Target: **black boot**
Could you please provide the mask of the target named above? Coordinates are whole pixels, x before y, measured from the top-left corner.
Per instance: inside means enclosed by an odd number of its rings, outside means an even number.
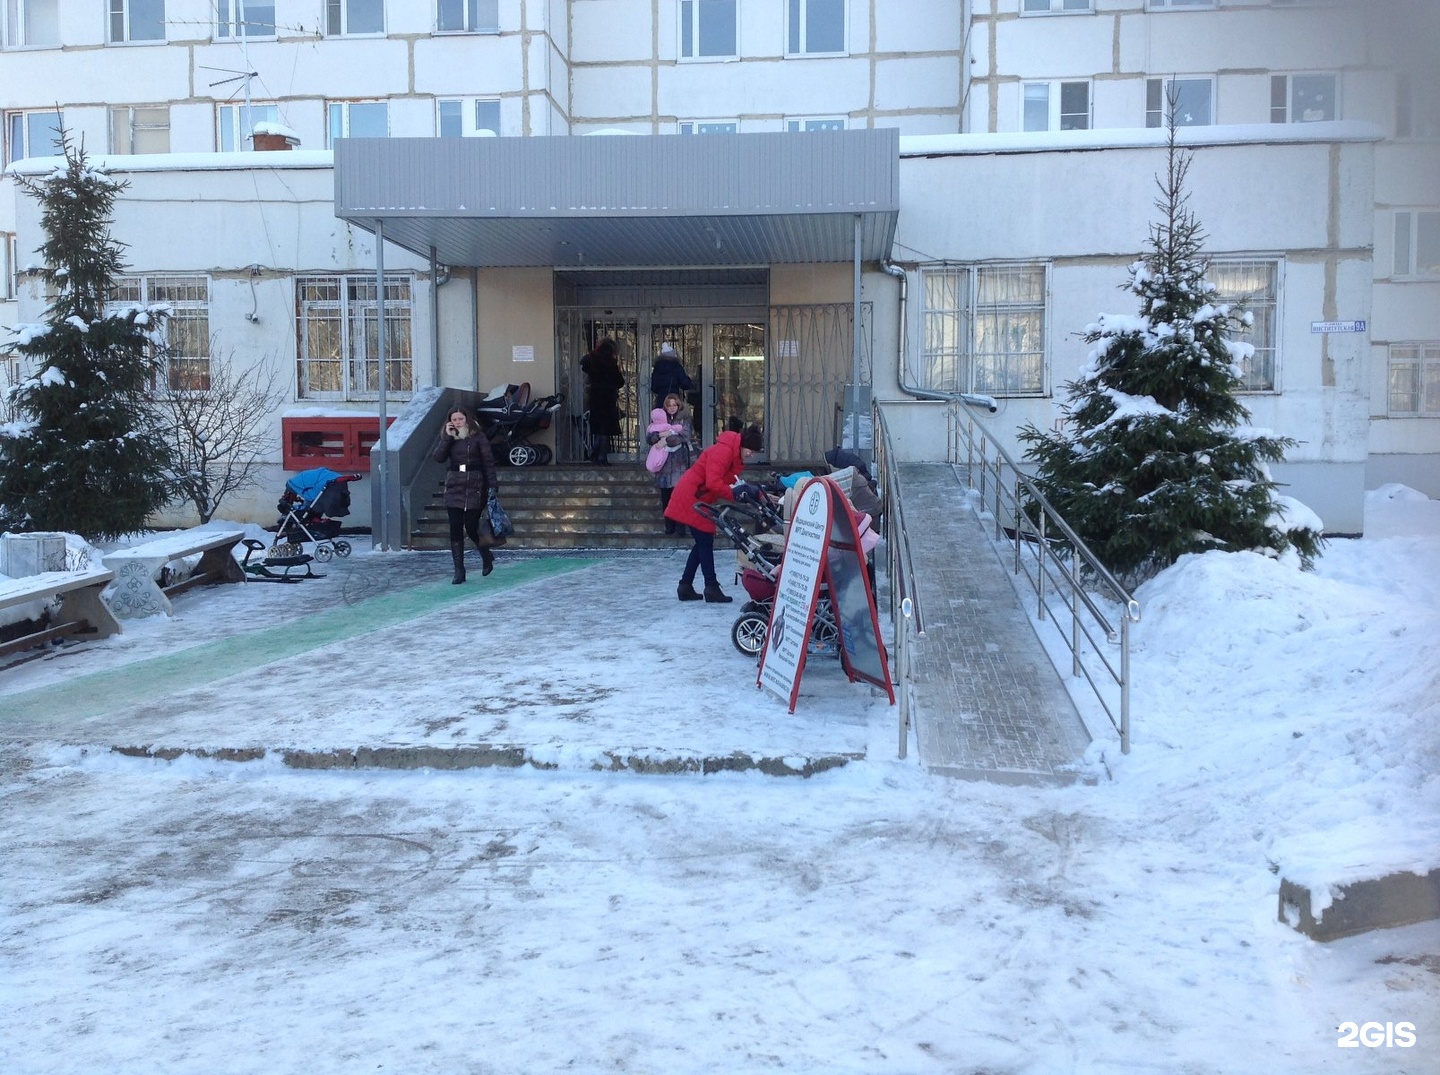
[[[723,592],[718,583],[714,583],[705,585],[703,597],[706,603],[729,603],[733,601],[733,598]]]
[[[677,592],[678,599],[683,602],[690,601],[698,601],[702,599],[701,594],[694,589],[693,583],[682,580],[678,585]]]
[[[452,542],[450,547],[454,569],[454,576],[451,584],[463,584],[466,580],[466,573],[464,563],[464,557],[465,547],[463,542]]]
[[[480,550],[482,561],[482,576],[488,576],[492,571],[494,567],[494,556],[492,551],[488,548],[482,547]]]

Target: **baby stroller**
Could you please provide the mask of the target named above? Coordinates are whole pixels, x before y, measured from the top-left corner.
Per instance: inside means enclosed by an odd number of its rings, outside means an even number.
[[[765,642],[778,584],[783,546],[763,539],[764,534],[784,524],[774,499],[762,488],[751,503],[696,504],[696,511],[716,522],[717,534],[725,537],[749,562],[740,572],[741,583],[748,597],[732,627],[732,643],[741,654],[758,659]],[[808,650],[809,654],[839,655],[839,631],[827,589],[822,586],[817,601]]]
[[[349,483],[362,479],[360,474],[341,474],[321,467],[302,471],[287,481],[285,490],[276,506],[281,518],[277,524],[275,542],[300,546],[308,542],[315,543],[313,558],[323,563],[335,556],[345,557],[350,555],[353,547],[346,541],[337,539],[343,525],[339,520],[350,513]]]
[[[548,446],[530,444],[528,437],[550,427],[554,413],[564,404],[564,393],[558,393],[532,399],[530,385],[526,382],[521,384],[507,384],[496,387],[475,407],[476,415],[494,450],[497,461],[520,467],[547,464],[553,459],[553,452]]]

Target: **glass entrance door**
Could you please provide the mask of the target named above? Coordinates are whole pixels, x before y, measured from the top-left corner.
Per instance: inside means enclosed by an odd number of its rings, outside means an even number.
[[[713,444],[732,416],[744,424],[765,424],[766,409],[765,325],[763,321],[700,320],[657,323],[652,326],[652,357],[667,341],[675,348],[694,386],[686,395],[698,437],[705,446]]]

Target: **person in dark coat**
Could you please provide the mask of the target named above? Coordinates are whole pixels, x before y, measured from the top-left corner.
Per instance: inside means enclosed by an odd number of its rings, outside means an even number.
[[[703,599],[711,603],[726,603],[734,600],[720,589],[714,562],[715,523],[695,510],[695,503],[735,499],[732,487],[748,460],[764,448],[764,436],[759,427],[751,425],[739,433],[727,428],[681,477],[665,511],[665,517],[688,527],[694,543],[677,588],[679,601],[699,601],[703,595],[696,592],[693,585],[697,570],[702,571],[705,584]]]
[[[619,366],[616,343],[607,337],[600,340],[592,350],[582,358],[580,365],[587,380],[587,394],[592,447],[586,458],[597,465],[610,466],[608,458],[612,438],[620,434],[619,392],[627,384]]]
[[[663,407],[665,398],[669,395],[678,395],[683,401],[695,385],[685,370],[673,345],[668,341],[661,345],[653,365],[650,386],[654,395],[654,407]]]
[[[466,582],[464,559],[466,534],[481,553],[482,575],[487,577],[493,569],[494,559],[491,547],[495,540],[490,529],[487,508],[489,496],[497,487],[494,457],[488,438],[481,430],[476,419],[463,409],[456,408],[449,416],[432,455],[433,461],[447,464],[443,500],[449,520],[449,538],[454,570],[453,584]]]

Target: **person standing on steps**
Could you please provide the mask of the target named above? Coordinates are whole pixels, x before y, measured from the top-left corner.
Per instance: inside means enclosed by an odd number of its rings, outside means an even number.
[[[465,409],[457,408],[450,413],[432,456],[433,461],[447,464],[444,488],[444,501],[449,523],[449,539],[454,570],[453,585],[466,582],[464,560],[466,535],[475,544],[482,558],[482,576],[488,576],[494,568],[494,556],[490,546],[493,542],[487,510],[489,494],[497,488],[494,457],[488,438],[480,429],[477,421]]]
[[[608,456],[612,438],[620,434],[619,392],[627,384],[618,363],[617,347],[613,339],[606,337],[600,340],[590,352],[583,357],[580,364],[587,381],[587,396],[592,445],[587,457],[588,461],[603,466],[611,466]]]
[[[694,384],[691,378],[685,370],[672,343],[667,341],[661,345],[652,368],[650,385],[654,398],[654,407],[662,407],[667,396],[673,394],[684,400],[687,393],[693,390]]]
[[[739,433],[727,426],[727,430],[719,435],[715,443],[704,451],[676,485],[664,516],[688,527],[694,542],[677,588],[679,601],[697,601],[703,597],[692,586],[698,569],[704,576],[703,600],[712,603],[727,603],[734,600],[720,589],[714,562],[715,523],[695,510],[695,503],[735,499],[732,486],[749,460],[764,448],[763,431],[753,424]]]
[[[665,451],[664,462],[660,469],[654,472],[663,516],[672,498],[675,486],[694,461],[695,442],[692,423],[679,393],[671,393],[665,396],[661,404],[651,412],[651,421],[647,429],[647,439],[653,446],[663,440]],[[667,535],[677,533],[677,523],[672,518],[664,518],[664,530]]]

